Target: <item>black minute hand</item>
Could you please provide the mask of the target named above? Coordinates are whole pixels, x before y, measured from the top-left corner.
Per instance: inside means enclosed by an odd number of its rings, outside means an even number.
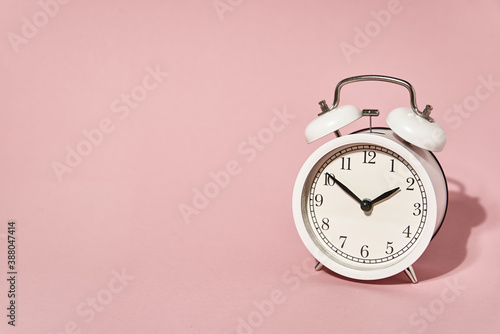
[[[341,189],[342,189],[349,195],[354,199],[360,204],[362,204],[362,200],[358,197],[348,188],[341,182],[336,178],[335,179],[336,183],[338,184]]]

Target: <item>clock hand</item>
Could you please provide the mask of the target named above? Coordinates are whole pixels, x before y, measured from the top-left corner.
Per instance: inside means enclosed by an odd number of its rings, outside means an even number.
[[[336,182],[342,190],[343,190],[360,204],[362,204],[363,201],[358,197],[347,187],[340,181],[335,177],[334,178]]]
[[[399,187],[392,189],[388,191],[387,191],[379,196],[372,200],[371,199],[371,203],[372,205],[385,199],[389,197],[399,190],[400,190],[400,187]]]
[[[399,187],[389,190],[372,200],[370,200],[366,199],[362,200],[351,191],[351,190],[335,177],[334,178],[335,182],[339,185],[339,187],[343,190],[360,204],[361,209],[366,212],[368,212],[372,210],[372,206],[377,203],[389,197],[399,190],[400,189]]]
[[[401,188],[397,187],[395,188],[385,192],[374,199],[372,200],[365,199],[360,203],[362,211],[368,212],[372,210],[373,205],[389,197],[399,190]]]

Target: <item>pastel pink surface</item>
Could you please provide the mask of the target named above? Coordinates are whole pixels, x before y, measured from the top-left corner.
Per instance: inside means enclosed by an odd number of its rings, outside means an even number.
[[[0,213],[2,333],[303,333],[307,332],[398,333],[496,333],[500,328],[499,312],[500,274],[498,264],[498,139],[500,72],[498,68],[500,27],[498,2],[364,1],[335,3],[330,1],[207,1],[185,2],[163,1],[3,1],[0,12],[1,56],[1,162]],[[447,147],[437,155],[447,175],[450,189],[449,211],[442,230],[414,266],[421,282],[411,286],[403,273],[374,283],[349,280],[326,271],[313,272],[314,261],[298,237],[292,217],[291,197],[296,175],[306,158],[332,135],[307,146],[303,130],[319,111],[318,100],[331,102],[337,81],[359,74],[383,74],[404,78],[415,86],[419,106],[433,105],[433,116],[448,133]],[[410,103],[405,89],[381,83],[361,83],[343,89],[341,103],[382,110],[374,125],[383,126],[388,111]],[[17,221],[17,316],[15,329],[7,324],[7,221]],[[342,131],[348,133],[364,125],[361,119]],[[196,194],[205,189],[211,195],[203,202]],[[190,214],[181,214],[186,206],[194,208]],[[265,142],[254,143],[259,132]]]

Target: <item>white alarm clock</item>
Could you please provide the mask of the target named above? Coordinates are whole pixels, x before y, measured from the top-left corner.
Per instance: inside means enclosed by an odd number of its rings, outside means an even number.
[[[325,266],[334,272],[347,277],[362,280],[382,279],[404,271],[415,284],[417,279],[412,265],[422,254],[443,223],[448,203],[448,193],[445,175],[432,151],[442,151],[446,142],[445,132],[429,115],[433,107],[428,106],[422,111],[418,110],[413,87],[406,81],[392,77],[376,75],[364,75],[343,79],[336,87],[333,105],[330,109],[323,100],[319,103],[323,112],[305,128],[306,141],[310,143],[330,133],[335,133],[337,137],[317,149],[305,162],[298,175],[293,192],[293,214],[297,230],[304,244],[318,261],[317,269]],[[371,128],[371,116],[378,116],[378,110],[361,110],[351,105],[338,106],[340,90],[344,85],[359,81],[383,81],[398,84],[407,88],[410,93],[411,108],[397,108],[390,113],[386,120],[389,128]],[[342,137],[339,130],[346,125],[357,120],[363,116],[370,116],[370,127]]]

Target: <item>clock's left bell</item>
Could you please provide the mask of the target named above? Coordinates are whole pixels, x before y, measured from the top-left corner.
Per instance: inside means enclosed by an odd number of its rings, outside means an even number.
[[[334,132],[338,134],[338,130],[362,117],[362,111],[358,108],[352,105],[345,105],[329,110],[323,100],[320,104],[322,108],[323,112],[306,127],[305,136],[308,143],[310,143],[327,135]]]

